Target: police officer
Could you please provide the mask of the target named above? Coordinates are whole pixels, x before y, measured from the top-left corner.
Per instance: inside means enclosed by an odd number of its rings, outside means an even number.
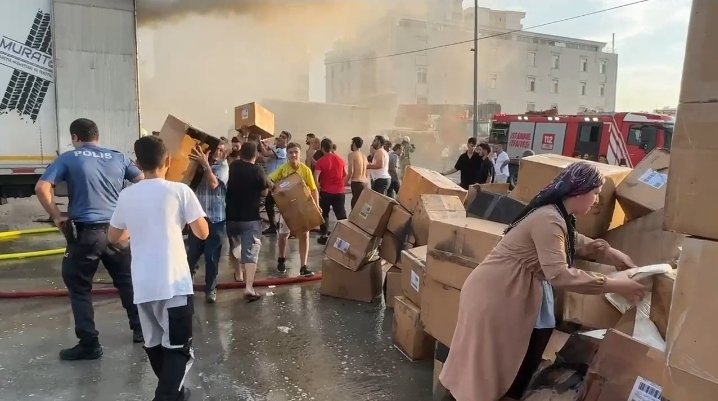
[[[128,245],[118,249],[108,245],[107,229],[125,180],[137,182],[143,178],[141,171],[123,153],[99,146],[99,133],[97,125],[92,120],[80,118],[70,124],[70,132],[75,150],[63,153],[49,166],[36,185],[35,191],[39,201],[65,235],[68,242],[62,265],[62,276],[69,293],[75,325],[75,332],[80,341],[76,346],[60,351],[60,359],[67,360],[97,359],[103,354],[94,321],[94,312],[91,296],[92,281],[101,260],[112,278],[114,286],[118,289],[122,304],[127,311],[135,343],[144,342],[141,330],[137,309],[133,302],[133,291],[130,269],[131,256]],[[62,213],[54,202],[54,184],[63,181],[67,182],[69,197],[68,213]]]

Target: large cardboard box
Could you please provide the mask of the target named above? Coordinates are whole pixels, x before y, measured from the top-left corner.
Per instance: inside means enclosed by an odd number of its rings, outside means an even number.
[[[434,339],[424,332],[420,319],[420,312],[419,308],[407,298],[402,296],[397,296],[394,301],[393,338],[395,346],[411,360],[423,360],[433,358],[434,348]]]
[[[650,319],[656,326],[664,340],[666,337],[673,291],[675,281],[676,273],[677,272],[673,271],[662,275],[657,275],[653,277],[653,282],[651,298],[650,313]]]
[[[594,164],[602,173],[606,180],[599,197],[598,203],[589,214],[577,217],[577,230],[581,233],[595,239],[607,231],[624,223],[625,215],[622,209],[616,204],[615,193],[616,188],[632,170],[628,168],[599,163],[589,162]],[[519,182],[510,195],[514,199],[527,203],[549,184],[567,167],[577,161],[576,159],[560,155],[542,154],[521,159],[519,170]]]
[[[433,249],[428,251],[427,255],[426,266],[427,272],[426,276],[438,282],[460,290],[469,275],[480,263],[479,261],[449,252]]]
[[[208,152],[213,155],[219,144],[219,139],[207,134],[201,130],[171,115],[168,115],[161,129],[159,136],[163,141],[170,156],[170,165],[165,178],[170,181],[182,182],[195,188],[201,178],[201,171],[199,171],[197,163],[193,161],[189,158],[193,148],[199,147],[203,152]]]
[[[707,401],[716,399],[718,392],[718,342],[716,342],[718,301],[716,294],[716,284],[718,280],[718,270],[715,265],[718,258],[718,242],[689,237],[684,242],[673,293],[666,339],[667,347],[666,354],[669,369],[664,387],[666,397],[671,400]]]
[[[422,289],[426,274],[426,267],[427,247],[424,246],[402,251],[401,256],[401,260],[399,263],[402,273],[402,291],[404,295],[417,305],[421,305],[421,297]]]
[[[718,49],[714,46],[715,40],[718,36],[718,27],[715,23],[715,17],[718,13],[718,4],[713,0],[694,0],[692,6],[689,26],[686,43],[686,49],[683,68],[683,75],[680,94],[680,103],[710,102],[718,100]]]
[[[324,221],[320,209],[313,199],[310,191],[302,178],[297,174],[292,174],[275,184],[272,194],[278,208],[284,220],[292,233],[296,233],[307,232],[321,225]]]
[[[679,104],[671,152],[672,163],[667,185],[664,229],[718,240],[718,213],[713,213],[718,195],[718,190],[713,173],[718,170],[718,135],[714,134],[718,125],[718,103],[707,104]]]
[[[620,400],[637,401],[660,401],[662,379],[664,368],[664,354],[661,350],[648,346],[625,334],[614,330],[608,330],[594,358],[586,377],[585,385],[586,389],[584,401],[616,401]]]
[[[607,300],[603,294],[591,295],[559,290],[556,293],[558,298],[557,303],[562,304],[562,320],[575,323],[587,328],[598,329],[606,329],[615,327],[623,315]],[[577,260],[575,266],[579,269],[608,275],[615,272],[615,268],[611,266],[599,264],[581,260]]]
[[[273,113],[264,107],[255,102],[235,107],[235,127],[238,131],[240,129],[245,129],[252,133],[258,134],[263,138],[269,138],[274,136],[275,126],[275,118]]]
[[[322,277],[320,293],[324,295],[363,302],[371,302],[377,298],[381,293],[382,289],[382,272],[380,260],[372,261],[355,271],[348,270],[343,266],[335,261],[325,258],[322,264]]]
[[[426,245],[428,241],[429,231],[429,226],[432,221],[443,220],[454,218],[461,218],[466,217],[466,211],[462,201],[459,197],[451,195],[440,195],[426,194],[421,196],[421,200],[417,207],[412,219],[412,227],[417,246]]]
[[[385,279],[386,286],[385,291],[385,301],[386,307],[391,309],[394,307],[395,297],[402,295],[402,272],[397,266],[393,266],[386,272]]]
[[[649,153],[617,187],[616,192],[617,199],[629,220],[635,219],[664,208],[666,193],[666,187],[668,179],[668,170],[670,162],[670,154],[668,150],[658,148]]]
[[[389,232],[385,232],[382,238],[381,243],[379,247],[379,254],[380,258],[384,260],[388,263],[395,265],[400,261],[401,252],[405,247],[398,238],[397,236]]]
[[[365,189],[361,194],[350,214],[348,220],[369,234],[376,237],[381,237],[384,233],[394,205],[398,204],[394,200],[370,189]]]
[[[339,263],[347,269],[356,271],[370,260],[374,259],[378,254],[379,239],[371,236],[347,220],[340,220],[336,225],[329,238],[325,248],[325,256]]]
[[[407,237],[413,234],[411,230],[411,226],[412,214],[405,208],[398,204],[394,204],[385,230],[399,236]]]
[[[458,319],[458,314],[460,298],[460,290],[451,287],[440,283],[432,279],[426,278],[423,284],[420,308],[421,310],[421,319],[424,325],[425,331],[438,341],[450,347],[453,336]]]
[[[428,245],[429,249],[441,250],[463,256],[474,260],[480,262],[490,253],[503,236],[506,225],[488,221],[467,217],[465,218],[456,218],[439,221],[433,221],[430,226]]]
[[[435,171],[415,166],[409,166],[405,172],[400,190],[397,197],[400,204],[413,213],[419,203],[422,194],[457,195],[463,202],[468,192],[448,178]]]
[[[622,226],[608,231],[601,237],[609,242],[611,246],[629,255],[638,266],[645,266],[662,263],[674,264],[680,252],[680,247],[685,237],[684,235],[663,230],[664,210],[659,210],[629,222]],[[605,259],[599,257],[597,261],[607,263]]]
[[[492,192],[483,187],[487,185],[496,185],[494,184],[486,184],[482,185],[474,185],[469,190],[469,194],[465,203],[467,216],[496,222],[506,224],[511,224],[515,219],[525,208],[526,204],[518,200],[511,198],[507,194]]]

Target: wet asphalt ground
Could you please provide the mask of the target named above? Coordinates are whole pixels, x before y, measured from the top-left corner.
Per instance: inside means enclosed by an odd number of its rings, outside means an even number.
[[[418,401],[431,399],[432,361],[410,362],[393,346],[391,338],[392,314],[380,300],[366,304],[318,295],[319,282],[307,284],[258,289],[265,295],[260,301],[249,304],[242,300],[242,290],[220,290],[216,305],[204,304],[204,293],[196,293],[194,325],[195,364],[190,371],[186,385],[192,390],[192,400],[239,400],[274,401],[305,400],[350,401],[367,400]],[[58,359],[58,350],[76,344],[71,311],[67,298],[0,299],[0,401],[29,400],[85,400],[110,401],[151,400],[156,381],[141,345],[132,343],[126,315],[116,296],[94,296],[95,318],[105,356],[95,361],[66,362]],[[0,262],[0,291],[64,288],[61,277],[61,255]],[[12,238],[0,241],[0,254],[63,247],[65,240],[57,233]],[[275,237],[264,237],[257,279],[283,276],[276,272]],[[309,267],[320,272],[322,249],[312,234]],[[299,268],[296,241],[290,241],[288,276],[297,275]],[[226,259],[226,241],[220,268],[220,283],[233,280]],[[111,287],[108,274],[100,267],[96,279],[95,288]],[[23,219],[13,226],[38,227],[29,219]],[[201,268],[194,283],[204,283]],[[5,214],[2,223],[9,221]]]

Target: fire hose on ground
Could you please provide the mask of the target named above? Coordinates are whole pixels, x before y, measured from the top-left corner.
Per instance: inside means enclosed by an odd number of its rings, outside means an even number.
[[[33,290],[5,291],[0,291],[0,299],[11,299],[41,297],[60,297],[68,295],[68,289],[31,289]],[[307,283],[321,280],[322,276],[320,273],[310,277],[290,277],[270,278],[254,281],[254,287],[265,287]],[[6,260],[55,255],[65,253],[65,248],[5,254],[0,254],[0,260]],[[11,238],[23,235],[54,232],[59,230],[53,227],[51,228],[43,228],[0,232],[0,239]],[[218,283],[217,289],[221,290],[230,289],[242,289],[247,285],[243,282],[233,282],[226,282]],[[118,293],[117,288],[111,287],[109,288],[93,288],[91,292],[94,295],[113,295]],[[205,286],[197,283],[193,288],[197,291],[203,291]]]

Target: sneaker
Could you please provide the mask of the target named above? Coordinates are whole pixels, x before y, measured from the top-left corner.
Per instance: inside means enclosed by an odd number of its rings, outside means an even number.
[[[266,236],[269,235],[276,235],[277,233],[277,227],[275,226],[270,226],[270,227],[266,229],[261,233]]]
[[[212,290],[206,294],[206,302],[209,304],[213,304],[216,302],[217,296],[216,290]]]
[[[278,258],[278,262],[277,267],[278,272],[282,273],[286,273],[286,259],[284,258]]]
[[[326,245],[328,241],[328,236],[322,235],[317,240],[318,244],[322,245]]]
[[[313,271],[309,270],[307,266],[302,266],[300,270],[300,276],[307,277],[311,277],[315,275],[315,274]]]
[[[145,342],[143,334],[141,330],[136,330],[134,331],[133,332],[133,343],[143,343]]]
[[[77,345],[71,348],[61,350],[59,354],[60,359],[69,361],[80,360],[94,360],[100,358],[103,354],[102,347],[98,344],[91,346],[86,346],[81,344],[77,344]]]

